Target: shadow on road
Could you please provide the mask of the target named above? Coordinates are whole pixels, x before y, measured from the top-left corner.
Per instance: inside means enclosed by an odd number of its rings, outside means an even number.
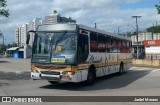
[[[132,70],[128,71],[129,72],[123,74],[123,75],[114,74],[98,78],[96,80],[95,84],[91,86],[85,86],[81,83],[63,83],[55,85],[48,85],[40,87],[40,88],[47,89],[55,89],[62,90],[79,91],[90,91],[94,90],[109,89],[116,89],[125,87],[137,80],[145,76],[151,72],[152,71],[147,70],[133,71]]]
[[[0,61],[0,63],[11,63],[8,61]]]
[[[31,79],[30,76],[30,72],[6,72],[0,71],[0,80],[27,80]]]
[[[0,86],[6,86],[10,84],[6,83],[0,82]]]

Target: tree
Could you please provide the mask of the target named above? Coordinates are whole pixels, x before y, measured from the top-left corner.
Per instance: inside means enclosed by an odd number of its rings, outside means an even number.
[[[156,25],[158,26],[154,26],[147,28],[147,32],[158,33],[160,33],[160,25]]]
[[[0,44],[0,54],[2,54],[5,50],[6,52],[6,45]]]
[[[10,10],[6,9],[7,3],[6,5],[7,1],[5,0],[0,0],[0,17],[3,17],[1,16],[5,17],[9,17],[9,12],[8,11]]]

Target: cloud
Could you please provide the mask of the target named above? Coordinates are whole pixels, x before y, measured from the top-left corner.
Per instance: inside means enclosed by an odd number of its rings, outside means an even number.
[[[124,0],[125,3],[131,4],[142,1],[143,0]]]
[[[52,1],[54,0],[46,0],[49,2],[47,2],[43,0],[24,0],[26,1],[22,0],[8,0],[7,3],[7,7],[9,10],[10,15],[9,18],[0,18],[0,29],[3,33],[3,35],[4,35],[6,39],[6,43],[11,43],[15,41],[15,29],[21,25],[26,23],[32,20],[36,17],[40,17],[40,18],[48,15],[51,11],[52,5]]]
[[[4,34],[6,38],[7,43],[13,42],[15,39],[15,30],[17,27],[30,21],[36,17],[43,18],[53,12],[53,10],[56,10],[62,15],[60,16],[71,17],[77,21],[77,23],[88,25],[93,27],[95,22],[96,24],[97,22],[97,27],[104,30],[111,32],[117,31],[118,26],[122,32],[132,31],[135,30],[131,27],[127,27],[128,24],[133,24],[131,25],[135,26],[135,19],[131,18],[131,16],[135,15],[139,15],[143,17],[138,20],[140,30],[141,29],[145,29],[147,27],[151,26],[153,22],[157,21],[160,17],[157,13],[156,9],[154,8],[142,8],[144,7],[138,8],[129,8],[130,3],[131,4],[135,4],[140,2],[143,0],[90,0],[8,0],[7,4],[7,8],[9,9],[10,14],[9,18],[0,18],[0,29]],[[128,8],[124,8],[127,4]],[[148,2],[152,2],[150,1],[148,0]],[[124,7],[122,7],[122,3],[123,5]]]

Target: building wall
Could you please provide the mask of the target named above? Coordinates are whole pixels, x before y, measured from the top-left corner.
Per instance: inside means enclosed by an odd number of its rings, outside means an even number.
[[[27,25],[25,24],[21,26],[21,43],[20,41],[21,44],[19,45],[24,46],[26,41],[27,35]]]
[[[19,47],[21,47],[25,45],[27,37],[27,32],[30,30],[34,30],[35,31],[37,26],[41,24],[42,24],[42,23],[40,18],[36,18],[34,19],[28,23],[24,24],[20,26],[15,30],[16,42]],[[32,46],[33,44],[34,35],[31,35],[30,40],[30,41],[29,45]]]
[[[139,53],[139,57],[140,55],[145,53],[145,47],[143,42],[145,41],[143,40],[160,40],[160,33],[156,33],[146,32],[142,32],[144,33],[139,33],[138,38],[138,46],[139,50],[138,48]],[[135,35],[131,36],[132,44],[133,53],[136,53],[137,51],[137,37],[138,36]]]

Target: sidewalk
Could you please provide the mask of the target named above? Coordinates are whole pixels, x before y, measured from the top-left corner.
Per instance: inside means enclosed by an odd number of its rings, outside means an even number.
[[[7,58],[0,58],[0,71],[7,72],[16,72],[20,71],[21,72],[26,71],[30,71],[30,59],[21,59]]]

